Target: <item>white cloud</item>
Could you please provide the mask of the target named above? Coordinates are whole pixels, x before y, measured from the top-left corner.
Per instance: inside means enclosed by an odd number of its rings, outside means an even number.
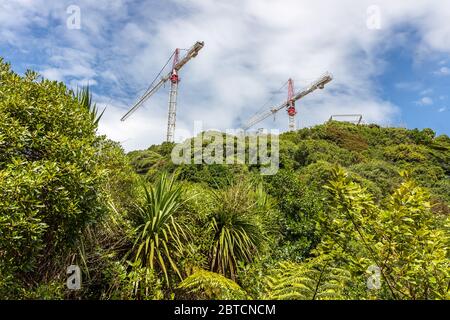
[[[418,101],[416,101],[416,104],[424,106],[433,105],[434,102],[432,98],[428,97],[424,97],[422,98]]]
[[[440,69],[434,72],[437,75],[445,76],[449,76],[450,74],[450,68],[446,67],[441,67]]]
[[[449,109],[446,107],[442,107],[438,109],[439,110],[437,111],[441,113],[446,111]]]
[[[397,89],[409,91],[417,91],[422,90],[423,86],[423,84],[419,82],[414,81],[412,82],[400,82],[395,84],[395,86]]]
[[[433,93],[434,90],[430,88],[428,89],[422,90],[420,93],[420,95],[425,96],[430,94]]]
[[[15,37],[15,46],[26,46],[26,40],[34,41],[31,31],[35,25],[44,25],[50,16],[61,23],[51,30],[57,37],[48,37],[36,44],[48,49],[49,62],[41,68],[42,74],[54,79],[76,81],[95,81],[99,87],[107,83],[110,97],[105,99],[110,105],[101,122],[100,130],[115,140],[122,141],[127,149],[144,148],[164,140],[166,129],[167,89],[151,98],[141,110],[123,123],[118,120],[154,77],[175,47],[187,48],[199,39],[205,41],[205,48],[180,73],[181,79],[179,97],[177,132],[192,130],[193,120],[203,120],[205,127],[222,129],[235,127],[259,109],[270,97],[270,93],[278,88],[290,77],[295,79],[296,88],[303,87],[326,71],[334,73],[334,80],[322,91],[318,91],[298,103],[300,126],[307,126],[323,122],[335,113],[362,113],[366,121],[383,124],[395,122],[399,109],[391,103],[380,99],[374,77],[384,71],[385,63],[379,58],[385,49],[410,40],[395,31],[396,26],[412,25],[420,36],[415,55],[419,59],[431,51],[450,52],[450,26],[447,22],[450,11],[449,2],[420,0],[408,1],[378,0],[381,16],[381,30],[369,30],[366,25],[368,7],[373,1],[335,0],[291,0],[281,1],[247,0],[243,1],[175,0],[161,4],[150,2],[137,3],[124,0],[76,1],[81,9],[81,30],[69,30],[65,28],[66,8],[72,1],[49,2],[21,0],[12,5],[0,5],[0,36],[7,41]],[[268,120],[264,124],[285,130],[287,126],[287,114],[280,113],[276,122]],[[426,96],[420,102],[426,105],[433,104],[432,99]],[[412,88],[415,84],[398,84],[400,89]],[[284,92],[276,98],[286,99]],[[426,89],[416,86],[417,91]]]
[[[44,69],[39,72],[42,76],[50,80],[63,81],[68,77],[73,77],[77,78],[81,81],[88,81],[92,83],[98,83],[93,79],[96,74],[94,70],[89,67],[78,65],[69,65],[66,69],[66,67],[57,68],[51,67]]]

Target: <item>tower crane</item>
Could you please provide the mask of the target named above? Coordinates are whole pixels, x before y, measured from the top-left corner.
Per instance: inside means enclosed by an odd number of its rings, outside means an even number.
[[[121,121],[125,121],[129,117],[139,108],[143,105],[146,100],[147,100],[160,89],[163,84],[170,80],[171,84],[169,94],[168,113],[167,137],[166,141],[173,142],[175,129],[178,86],[180,79],[178,74],[180,70],[188,61],[197,56],[198,52],[203,48],[205,42],[196,42],[187,52],[180,61],[179,56],[180,49],[176,48],[169,60],[146,91],[134,105],[121,119]],[[173,57],[172,68],[170,72],[164,76],[160,78],[158,82],[156,82],[172,57]]]
[[[247,130],[258,123],[275,114],[282,109],[286,109],[289,117],[289,130],[291,131],[296,130],[295,115],[296,117],[297,112],[295,108],[295,102],[318,89],[323,89],[327,83],[331,82],[333,78],[331,74],[326,73],[308,87],[294,94],[294,84],[292,79],[288,79],[288,99],[280,105],[276,107],[270,109],[257,114],[250,118],[245,124],[243,129]]]

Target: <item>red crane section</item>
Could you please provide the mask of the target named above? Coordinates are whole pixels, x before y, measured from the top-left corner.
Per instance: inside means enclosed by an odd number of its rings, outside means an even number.
[[[179,81],[178,71],[177,71],[176,67],[179,62],[179,48],[175,49],[173,61],[172,70],[170,78],[170,81],[173,83],[178,83]]]
[[[294,95],[294,84],[292,79],[289,79],[288,82],[288,97],[287,102],[288,100],[288,106],[287,111],[289,116],[295,116],[297,112],[296,113],[295,104],[295,100],[293,99]]]

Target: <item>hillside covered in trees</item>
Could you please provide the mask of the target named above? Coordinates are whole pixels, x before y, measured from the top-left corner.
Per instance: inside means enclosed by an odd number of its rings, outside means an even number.
[[[280,168],[276,175],[262,176],[257,165],[184,164],[176,165],[170,160],[173,144],[165,143],[126,154],[120,145],[96,133],[101,115],[87,90],[72,92],[64,84],[45,80],[29,70],[23,77],[16,74],[0,59],[0,299],[449,299],[450,271],[449,229],[450,197],[450,137],[437,135],[431,129],[415,130],[333,122],[282,134],[280,138]],[[66,285],[68,265],[78,265],[83,273],[80,290],[69,290]]]

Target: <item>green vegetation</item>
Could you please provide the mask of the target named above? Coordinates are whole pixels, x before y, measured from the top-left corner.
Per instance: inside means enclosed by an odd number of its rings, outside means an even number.
[[[178,288],[184,292],[182,297],[186,299],[193,299],[197,298],[213,300],[214,299],[237,300],[247,298],[246,294],[237,283],[225,277],[218,273],[206,271],[201,269],[186,278],[179,284]]]
[[[273,271],[273,275],[268,276],[266,282],[266,290],[264,298],[280,300],[320,300],[343,299],[346,285],[349,283],[349,271],[335,267],[330,262],[316,261],[322,259],[315,259],[310,262],[304,263],[280,262]]]
[[[175,215],[182,203],[181,198],[182,188],[174,186],[174,178],[168,179],[165,173],[160,178],[155,187],[150,186],[150,191],[144,185],[145,197],[145,201],[143,205],[137,208],[137,214],[132,217],[137,226],[133,233],[137,235],[133,248],[134,265],[140,268],[144,267],[153,270],[157,263],[163,272],[167,282],[169,282],[167,268],[166,264],[168,263],[181,279],[180,272],[176,265],[174,255],[184,253],[184,243],[188,242],[187,232],[189,232],[189,228],[187,224],[182,224],[178,222]]]
[[[239,184],[220,191],[213,192],[214,208],[210,216],[210,228],[213,235],[210,252],[211,260],[211,270],[225,275],[229,275],[232,279],[236,279],[237,265],[238,262],[249,263],[253,260],[252,257],[257,255],[262,246],[264,239],[263,231],[261,230],[262,222],[258,222],[259,203],[252,194],[251,186]]]
[[[332,122],[280,135],[280,170],[274,176],[261,176],[256,165],[174,165],[170,158],[173,144],[165,143],[125,154],[120,145],[97,134],[97,126],[101,116],[87,88],[74,93],[63,84],[42,79],[30,70],[23,77],[12,72],[9,65],[0,60],[0,299],[376,299],[449,299],[450,275],[449,227],[450,197],[450,137],[436,135],[431,129],[413,130]],[[66,268],[74,264],[80,266],[83,276],[80,290],[68,290]]]

